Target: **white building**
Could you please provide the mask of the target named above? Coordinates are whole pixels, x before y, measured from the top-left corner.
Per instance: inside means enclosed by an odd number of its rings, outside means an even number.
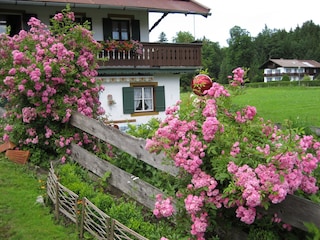
[[[99,41],[113,40],[124,41],[136,40],[142,43],[143,47],[141,54],[134,53],[130,51],[105,50],[100,56],[110,58],[107,62],[99,62],[99,74],[104,80],[105,91],[101,94],[100,99],[105,110],[109,121],[117,124],[124,130],[128,122],[140,124],[147,122],[151,117],[163,118],[165,108],[175,104],[180,98],[180,89],[179,80],[181,74],[195,71],[201,68],[201,44],[197,43],[191,44],[149,43],[149,33],[163,18],[172,13],[191,14],[197,14],[206,17],[210,14],[210,9],[192,0],[142,0],[138,1],[128,0],[74,0],[70,1],[58,0],[1,0],[0,5],[0,33],[5,31],[6,27],[10,25],[12,36],[22,29],[27,29],[27,22],[33,15],[49,26],[52,16],[66,7],[66,3],[70,3],[71,9],[75,14],[77,22],[83,22],[87,20],[91,23],[94,38]],[[149,12],[159,12],[164,14],[157,22],[149,24]]]
[[[312,81],[320,72],[320,63],[316,61],[312,60],[308,60],[286,59],[270,59],[259,68],[264,70],[264,82],[281,81],[284,75],[287,75],[290,79],[290,81],[298,81],[302,80],[304,76],[309,76]]]

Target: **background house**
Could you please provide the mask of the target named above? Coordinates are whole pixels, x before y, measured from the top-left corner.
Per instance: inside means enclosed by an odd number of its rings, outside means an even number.
[[[264,70],[264,82],[277,81],[281,81],[283,76],[286,75],[290,77],[290,81],[298,81],[302,80],[304,76],[309,76],[312,81],[319,74],[320,70],[320,63],[316,61],[312,60],[308,60],[286,59],[270,59],[264,63],[260,68]]]
[[[33,15],[49,26],[52,16],[66,7],[66,3],[70,3],[71,9],[75,13],[77,22],[90,21],[94,37],[97,41],[106,41],[111,40],[124,41],[128,44],[136,44],[135,40],[143,43],[138,52],[127,49],[117,50],[107,48],[98,57],[110,59],[106,61],[100,61],[99,74],[103,79],[105,90],[99,97],[106,112],[109,121],[119,125],[124,131],[128,122],[140,124],[146,122],[152,117],[165,118],[165,108],[174,104],[180,99],[180,87],[179,80],[181,74],[191,72],[201,68],[201,44],[197,43],[191,44],[149,43],[149,32],[157,26],[161,20],[169,14],[197,14],[206,17],[210,14],[210,9],[192,0],[142,0],[138,1],[126,0],[75,0],[71,1],[57,0],[2,0],[0,4],[0,33],[5,31],[6,27],[10,26],[12,35],[16,34],[22,29],[28,29],[27,22]],[[162,17],[154,23],[149,23],[149,12],[158,12],[163,13]]]

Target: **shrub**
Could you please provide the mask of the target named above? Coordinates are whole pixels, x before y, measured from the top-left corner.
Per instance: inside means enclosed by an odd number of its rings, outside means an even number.
[[[171,225],[173,224],[166,222],[159,222],[155,221],[151,222],[153,220],[151,214],[144,210],[143,207],[131,199],[124,197],[116,197],[105,192],[105,189],[95,187],[95,183],[89,176],[87,171],[77,164],[69,163],[57,166],[56,172],[59,177],[59,182],[64,186],[79,195],[80,199],[86,197],[101,210],[111,217],[117,220],[131,229],[150,239],[160,239],[162,233],[163,234],[176,236],[169,239],[178,240],[183,239]]]
[[[69,145],[73,141],[79,144],[94,147],[94,143],[88,135],[82,134],[69,124],[72,111],[77,111],[89,117],[96,117],[104,113],[99,100],[99,93],[102,89],[97,78],[97,69],[96,57],[102,46],[94,40],[92,34],[88,29],[88,24],[81,26],[74,23],[74,15],[68,6],[62,12],[55,15],[51,20],[52,26],[48,27],[37,19],[32,17],[28,23],[30,27],[29,33],[23,30],[13,37],[6,34],[0,34],[0,43],[1,47],[0,56],[0,83],[1,97],[7,101],[6,106],[5,122],[2,126],[5,131],[3,137],[4,141],[9,139],[23,149],[28,148],[32,149],[31,161],[37,164],[42,161],[45,165],[49,159],[60,158],[63,162],[70,153]],[[47,153],[45,157],[38,159],[43,152]]]
[[[267,208],[272,204],[276,204],[283,201],[287,195],[296,193],[315,194],[318,190],[315,172],[317,169],[320,158],[320,143],[311,136],[302,135],[297,129],[289,129],[280,130],[272,122],[257,117],[256,107],[248,106],[240,110],[232,104],[232,96],[241,91],[240,84],[243,77],[243,70],[235,68],[233,79],[228,89],[217,83],[213,83],[212,87],[204,92],[205,96],[191,96],[193,103],[188,110],[180,111],[180,102],[166,110],[167,118],[163,121],[153,137],[147,140],[146,148],[153,152],[163,152],[180,170],[180,175],[176,180],[184,183],[183,187],[179,188],[175,194],[168,197],[169,202],[163,197],[157,196],[159,200],[156,204],[156,217],[160,218],[167,216],[159,209],[170,209],[169,205],[176,201],[177,207],[176,219],[179,225],[189,225],[191,238],[204,239],[212,234],[217,221],[222,221],[222,215],[226,222],[239,224],[235,218],[248,225],[257,224],[257,208]],[[185,219],[190,218],[189,224]],[[277,218],[272,219],[278,223]]]
[[[282,81],[286,81],[286,82],[290,81],[290,77],[286,74],[284,75],[283,76],[281,80]]]
[[[258,88],[265,87],[289,87],[302,86],[311,87],[320,86],[320,81],[318,80],[314,80],[310,81],[288,81],[290,82],[282,81],[266,82],[254,82],[246,84],[246,87]]]

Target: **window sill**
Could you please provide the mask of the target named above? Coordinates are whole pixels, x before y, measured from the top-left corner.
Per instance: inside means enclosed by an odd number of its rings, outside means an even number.
[[[159,112],[155,111],[147,112],[148,111],[144,112],[140,112],[132,113],[131,115],[132,117],[141,116],[146,116],[155,115],[159,115]]]

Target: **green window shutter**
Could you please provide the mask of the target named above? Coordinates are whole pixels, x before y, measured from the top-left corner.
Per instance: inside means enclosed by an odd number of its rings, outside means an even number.
[[[159,86],[155,87],[155,110],[159,112],[161,111],[165,111],[165,93],[164,86]]]
[[[112,20],[109,18],[103,18],[103,32],[104,40],[108,40],[112,39]]]
[[[124,87],[122,88],[123,102],[123,113],[125,114],[129,114],[134,113],[134,88],[130,87]]]
[[[139,20],[132,20],[132,40],[140,41],[140,24]]]

